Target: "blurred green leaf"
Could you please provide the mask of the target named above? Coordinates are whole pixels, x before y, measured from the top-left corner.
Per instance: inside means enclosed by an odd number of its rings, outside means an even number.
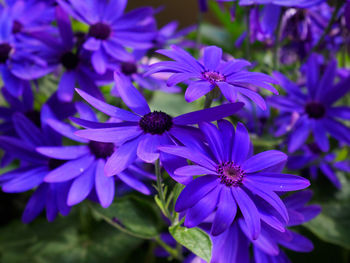
[[[93,205],[93,211],[96,216],[105,220],[112,225],[118,228],[122,227],[127,231],[141,238],[151,238],[156,237],[159,233],[159,229],[161,225],[161,221],[156,209],[155,205],[150,201],[134,196],[126,196],[118,200],[107,208],[103,208],[98,205]]]
[[[187,228],[176,225],[176,226],[169,227],[169,231],[176,241],[188,249],[195,254],[208,262],[210,261],[211,257],[212,243],[210,238],[205,232],[198,228]]]
[[[0,229],[1,233],[0,238],[0,262],[23,263],[23,262],[38,263],[84,263],[103,262],[107,263],[111,262],[126,263],[132,250],[141,244],[141,240],[124,234],[114,229],[106,223],[95,222],[91,232],[87,233],[81,231],[77,220],[72,215],[67,218],[59,218],[51,224],[44,219],[39,219],[28,225],[26,225],[18,221],[14,222],[7,226]]]

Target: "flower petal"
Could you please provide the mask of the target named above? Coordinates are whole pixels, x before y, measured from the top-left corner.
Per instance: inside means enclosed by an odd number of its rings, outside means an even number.
[[[271,151],[266,151],[255,155],[250,158],[243,163],[242,167],[246,173],[251,173],[265,169],[278,164],[286,161],[287,159],[287,155],[279,151],[273,150],[269,150]]]

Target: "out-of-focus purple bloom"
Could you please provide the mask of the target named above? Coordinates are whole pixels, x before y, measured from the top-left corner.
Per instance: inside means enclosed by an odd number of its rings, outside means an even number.
[[[55,34],[43,33],[34,34],[37,38],[41,40],[45,45],[41,52],[43,57],[47,62],[53,71],[60,65],[64,71],[59,81],[57,93],[59,99],[63,101],[68,102],[73,99],[74,89],[77,82],[81,89],[98,98],[103,100],[103,96],[95,83],[96,81],[102,78],[102,76],[100,76],[92,70],[91,63],[91,52],[82,48],[78,37],[73,34],[69,17],[61,7],[57,6],[55,12],[58,28],[59,40],[56,36],[57,32]]]
[[[13,122],[19,138],[4,136],[0,136],[0,147],[13,157],[21,161],[21,166],[0,176],[0,183],[4,192],[11,193],[15,193],[27,191],[36,187],[38,187],[28,202],[22,217],[23,222],[28,223],[38,216],[45,207],[48,221],[53,221],[59,212],[63,215],[67,215],[71,208],[66,204],[66,200],[70,183],[68,182],[57,184],[46,184],[43,180],[46,175],[53,171],[65,162],[61,160],[47,157],[35,151],[37,146],[60,145],[61,137],[50,128],[47,123],[48,119],[55,117],[46,104],[41,111],[41,129],[33,123],[21,113],[17,113],[13,114]],[[77,166],[73,169],[86,169],[82,166]]]
[[[344,10],[344,14],[346,25],[348,30],[350,31],[350,1],[348,0],[345,5]]]
[[[135,161],[137,157],[146,162],[152,163],[159,158],[165,169],[172,175],[174,170],[178,167],[187,163],[185,161],[168,154],[159,152],[158,147],[162,145],[172,145],[176,143],[191,140],[199,134],[198,130],[190,125],[198,123],[202,121],[213,121],[222,117],[232,115],[243,107],[243,103],[227,104],[210,109],[193,112],[178,116],[174,118],[164,112],[158,111],[151,111],[145,99],[134,86],[130,85],[130,81],[120,74],[115,74],[116,88],[120,96],[125,103],[133,112],[124,110],[105,103],[80,90],[77,91],[84,99],[97,109],[114,118],[121,120],[119,123],[115,122],[105,123],[91,122],[75,119],[75,122],[88,129],[77,131],[77,135],[87,139],[107,143],[114,143],[119,147],[108,160],[105,167],[105,172],[107,176],[112,176],[118,174]],[[182,177],[174,178],[181,181],[190,179]]]
[[[78,146],[48,146],[38,147],[37,151],[43,155],[53,159],[62,160],[64,164],[46,175],[44,181],[48,183],[56,183],[71,182],[71,186],[69,189],[67,199],[67,205],[72,206],[79,203],[89,196],[96,194],[99,202],[104,207],[108,207],[113,201],[115,194],[115,181],[117,178],[130,187],[144,194],[151,194],[150,190],[148,186],[141,181],[147,179],[155,179],[153,175],[142,170],[141,166],[142,162],[131,164],[123,171],[113,177],[107,177],[104,172],[105,163],[115,151],[117,147],[112,143],[106,143],[86,140],[73,134],[77,129],[65,123],[52,119],[47,122],[54,130],[66,137],[80,143]],[[77,105],[78,111],[83,120],[98,122],[97,118],[90,108],[79,102]],[[74,167],[85,167],[81,170]]]
[[[184,226],[189,227],[194,227],[200,224],[210,215],[214,213],[215,215],[211,229],[211,235],[216,236],[227,230],[235,219],[238,210],[242,213],[250,237],[254,240],[259,238],[262,221],[276,228],[283,228],[289,219],[287,210],[280,198],[275,192],[285,192],[303,189],[309,186],[309,181],[299,176],[280,173],[288,157],[284,153],[274,150],[252,155],[253,149],[248,132],[242,123],[238,123],[236,131],[230,122],[222,120],[218,122],[218,128],[209,123],[200,123],[199,125],[208,143],[207,145],[199,141],[189,142],[183,146],[176,146],[160,147],[161,151],[191,160],[196,165],[190,165],[179,168],[175,171],[175,175],[186,177],[205,175],[198,178],[188,184],[181,193],[177,200],[175,207],[175,211],[185,213]],[[272,206],[275,213],[266,212],[266,206]]]
[[[174,60],[175,61],[165,61],[153,64],[145,75],[149,75],[158,72],[168,72],[175,73],[168,79],[167,83],[170,87],[181,82],[189,82],[185,95],[186,102],[191,102],[203,96],[218,87],[223,95],[228,101],[233,102],[239,100],[239,95],[243,95],[254,101],[261,109],[266,109],[266,105],[264,99],[257,93],[252,90],[254,88],[264,88],[278,95],[277,91],[270,83],[277,84],[275,79],[265,74],[257,72],[250,72],[244,69],[252,64],[242,59],[236,59],[226,62],[222,60],[222,50],[215,46],[205,47],[203,57],[203,63],[197,60],[184,50],[176,46],[171,46],[171,50],[160,50],[157,52]]]
[[[34,1],[15,1],[12,6],[5,7],[0,10],[0,71],[6,88],[12,95],[17,97],[21,95],[25,85],[28,85],[27,81],[41,77],[47,74],[50,70],[46,67],[47,63],[40,56],[40,42],[29,36],[29,32],[40,31],[48,26],[42,26],[43,22],[47,22],[47,20],[41,17],[42,12],[49,15],[51,9],[43,9],[44,3],[37,3]],[[18,20],[20,16],[23,20]]]
[[[280,81],[281,85],[287,93],[286,97],[280,96],[274,96],[270,98],[269,103],[271,106],[281,110],[282,114],[281,125],[284,128],[279,131],[279,135],[290,131],[288,146],[289,152],[293,152],[300,148],[307,140],[311,132],[315,142],[321,150],[325,152],[329,150],[329,143],[327,134],[342,142],[350,144],[350,139],[349,137],[350,129],[337,120],[342,119],[346,120],[350,119],[350,108],[345,106],[332,106],[349,91],[350,83],[350,78],[334,83],[337,70],[336,60],[331,60],[321,76],[320,65],[316,55],[312,55],[305,66],[304,70],[307,78],[306,83],[306,89],[302,89],[297,85],[286,78],[283,74],[277,73],[275,75]]]
[[[250,236],[247,232],[247,226],[243,219],[239,218],[221,235],[212,237],[213,243],[213,253],[211,262],[229,263],[233,260],[235,262],[250,263],[250,246],[253,245],[254,262],[259,263],[272,262],[281,263],[290,262],[284,252],[280,250],[279,246],[298,252],[310,252],[313,248],[311,241],[299,234],[288,229],[283,230],[274,228],[265,223],[262,223],[261,235],[256,240],[252,240]],[[307,205],[313,194],[309,191],[304,191],[292,195],[283,199],[289,215],[289,221],[288,226],[292,226],[299,225],[312,219],[318,215],[321,210],[319,206],[315,205]]]
[[[70,0],[58,0],[57,2],[68,12],[75,18],[80,21],[89,25],[89,30],[87,39],[84,44],[84,48],[93,52],[92,57],[92,63],[96,71],[100,74],[104,74],[108,68],[111,60],[124,61],[128,61],[132,60],[132,56],[125,48],[140,49],[147,49],[153,46],[152,41],[155,36],[155,22],[153,16],[154,12],[152,8],[140,8],[123,14],[127,4],[127,0],[113,0],[109,1],[105,0],[78,1]]]
[[[312,179],[316,179],[318,177],[318,173],[320,170],[336,188],[341,189],[341,183],[336,174],[336,169],[346,172],[350,172],[350,161],[346,160],[342,161],[335,161],[335,154],[331,153],[325,155],[314,142],[306,145],[302,147],[301,151],[290,157],[287,164],[288,168],[292,170],[301,170],[307,168],[310,173]]]

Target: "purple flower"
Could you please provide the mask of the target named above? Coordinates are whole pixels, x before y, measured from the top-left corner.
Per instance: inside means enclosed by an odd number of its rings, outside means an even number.
[[[47,124],[47,120],[55,116],[46,105],[42,107],[41,116],[41,129],[33,123],[21,113],[15,113],[13,116],[13,122],[19,138],[4,136],[0,136],[0,147],[13,157],[18,159],[22,162],[20,167],[3,174],[0,177],[0,183],[4,192],[11,193],[15,193],[27,191],[36,187],[36,189],[26,206],[22,218],[23,222],[28,223],[38,216],[45,207],[48,221],[53,221],[59,212],[63,215],[67,215],[71,208],[66,204],[66,200],[70,183],[68,182],[57,184],[48,184],[43,181],[46,175],[53,171],[65,162],[61,160],[47,157],[37,152],[35,148],[39,146],[56,145],[60,145],[61,137],[50,128]],[[75,167],[75,169],[84,169],[84,167]]]
[[[45,176],[44,181],[48,183],[56,183],[71,182],[67,198],[67,205],[72,206],[78,204],[86,198],[96,193],[98,200],[103,207],[108,207],[113,201],[115,194],[115,180],[119,179],[128,186],[144,194],[151,194],[150,190],[148,186],[141,181],[147,179],[155,179],[153,175],[143,171],[140,161],[130,165],[124,170],[112,177],[107,177],[104,172],[105,164],[116,150],[115,144],[111,143],[89,141],[75,135],[76,128],[56,120],[52,119],[48,121],[51,127],[60,134],[81,144],[70,146],[48,146],[38,147],[37,151],[43,155],[56,160],[61,160],[65,163]],[[84,104],[78,102],[77,106],[79,114],[84,120],[98,122],[97,118],[93,112]]]
[[[119,147],[108,160],[105,167],[105,172],[107,176],[112,176],[121,172],[139,157],[142,161],[152,163],[159,158],[164,167],[170,174],[178,167],[185,164],[185,161],[165,153],[159,153],[158,147],[161,145],[169,145],[190,140],[194,137],[198,136],[198,132],[196,128],[189,126],[203,121],[211,121],[231,115],[243,107],[243,103],[227,104],[213,108],[190,113],[178,116],[174,118],[164,112],[158,111],[151,111],[145,99],[134,86],[130,85],[129,81],[125,80],[125,76],[119,74],[115,74],[116,88],[122,99],[125,103],[133,112],[124,110],[105,103],[80,90],[76,91],[88,102],[97,109],[112,117],[120,120],[120,122],[113,122],[105,123],[91,122],[75,119],[75,122],[89,129],[77,131],[77,135],[87,139],[107,143],[114,143]],[[180,180],[189,178],[177,178]]]
[[[125,48],[140,49],[146,49],[152,47],[152,41],[155,36],[155,24],[153,16],[154,12],[152,8],[140,8],[123,14],[127,4],[127,0],[113,0],[109,1],[103,0],[81,1],[67,0],[68,1],[58,0],[57,2],[76,19],[89,25],[88,38],[84,44],[84,48],[93,52],[92,57],[92,63],[96,71],[101,74],[105,73],[108,67],[114,67],[110,64],[110,60],[124,61],[128,61],[132,59],[132,55]]]
[[[244,69],[251,64],[246,60],[236,59],[226,62],[222,61],[222,50],[215,46],[205,47],[202,63],[194,58],[184,50],[176,46],[171,46],[171,50],[159,50],[158,53],[169,57],[176,61],[168,61],[156,63],[150,66],[150,70],[145,74],[149,75],[158,72],[169,72],[174,73],[168,80],[167,85],[172,86],[181,82],[189,82],[185,95],[185,99],[189,102],[194,101],[218,87],[225,98],[231,102],[236,102],[241,94],[251,99],[261,108],[266,110],[266,105],[264,99],[258,94],[251,89],[261,87],[278,94],[277,90],[269,83],[277,84],[277,82],[271,77],[262,73],[254,72],[250,72]]]
[[[340,189],[341,187],[341,183],[336,174],[336,169],[347,172],[350,172],[350,161],[346,160],[342,161],[335,161],[336,157],[334,153],[324,154],[318,146],[318,145],[314,143],[310,143],[302,147],[301,151],[290,157],[287,164],[288,168],[292,170],[301,170],[307,168],[310,174],[312,179],[316,179],[318,177],[319,171],[326,176],[329,181],[337,188]]]
[[[270,105],[281,110],[283,114],[282,121],[285,132],[290,130],[290,135],[288,143],[288,148],[289,152],[293,152],[300,148],[307,140],[311,131],[315,142],[321,150],[325,152],[329,150],[329,143],[327,134],[342,142],[350,144],[350,140],[348,134],[350,133],[350,129],[337,120],[342,119],[348,120],[350,117],[350,108],[343,106],[332,106],[349,91],[350,77],[335,84],[334,83],[337,68],[335,60],[331,60],[321,76],[319,63],[316,56],[312,54],[304,69],[307,78],[306,83],[307,90],[302,89],[297,85],[278,72],[274,75],[280,80],[282,86],[288,94],[285,97],[281,96],[272,96],[269,101]]]
[[[201,123],[200,127],[209,145],[204,144],[200,141],[187,143],[186,146],[176,146],[160,147],[161,151],[191,160],[196,165],[190,165],[179,168],[175,172],[176,176],[190,177],[205,174],[188,184],[181,193],[177,200],[175,207],[175,211],[184,213],[186,217],[184,223],[186,227],[194,227],[201,223],[214,212],[215,216],[211,229],[211,235],[216,236],[227,230],[234,220],[238,210],[242,213],[250,237],[254,240],[259,237],[262,221],[274,225],[285,225],[289,219],[287,211],[279,196],[274,192],[285,192],[303,189],[309,186],[309,181],[299,176],[284,174],[279,172],[288,158],[284,153],[274,150],[263,152],[252,156],[252,147],[247,129],[239,122],[235,130],[230,122],[222,120],[218,122],[218,128],[209,123]],[[266,205],[273,207],[278,215],[278,220],[271,220],[276,217],[271,213],[266,213]]]
[[[103,96],[95,83],[95,82],[103,77],[91,70],[91,52],[82,48],[79,37],[74,35],[72,29],[69,17],[61,7],[57,6],[55,12],[58,28],[58,32],[53,32],[56,34],[44,33],[34,34],[36,38],[42,41],[45,45],[42,50],[42,57],[46,60],[53,71],[60,66],[64,71],[60,78],[57,92],[58,98],[62,101],[68,102],[72,100],[76,83],[78,83],[80,88],[97,97],[103,100]],[[59,40],[55,35],[59,34]]]

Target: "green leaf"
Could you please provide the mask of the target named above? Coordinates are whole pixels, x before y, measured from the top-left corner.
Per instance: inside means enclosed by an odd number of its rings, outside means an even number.
[[[331,243],[350,249],[350,203],[341,203],[333,202],[322,206],[323,211],[320,215],[310,222],[306,223],[305,226],[321,239],[327,242]]]
[[[96,216],[101,218],[105,220],[112,225],[118,228],[122,228],[134,235],[146,239],[156,237],[159,233],[159,228],[161,223],[159,216],[155,207],[152,203],[144,199],[139,198],[135,196],[127,196],[117,200],[109,208],[103,208],[98,205],[93,205],[93,211]]]
[[[187,228],[176,225],[169,227],[169,231],[176,241],[188,249],[192,252],[206,261],[209,262],[211,258],[212,243],[210,238],[205,232],[198,228]]]

